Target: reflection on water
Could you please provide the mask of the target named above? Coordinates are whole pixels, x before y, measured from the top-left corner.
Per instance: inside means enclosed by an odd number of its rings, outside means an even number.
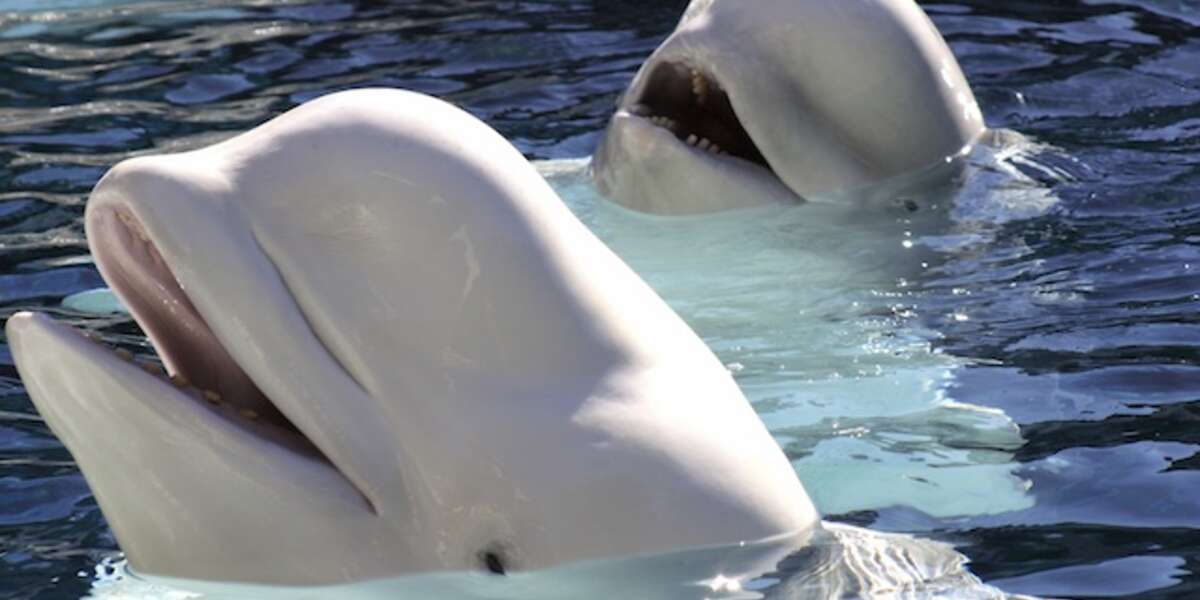
[[[578,179],[560,179],[573,208],[623,254],[715,348],[793,459],[817,502],[835,517],[877,529],[918,533],[955,543],[983,579],[1011,591],[1060,596],[1191,597],[1200,595],[1200,361],[1196,333],[1200,291],[1200,14],[1186,1],[1069,0],[1055,3],[952,0],[924,5],[959,56],[990,124],[1019,131],[1062,151],[1024,152],[1020,141],[1001,143],[997,157],[981,157],[949,215],[805,207],[702,222],[636,218],[601,203],[581,201]],[[89,0],[0,0],[0,303],[5,313],[37,306],[143,356],[150,351],[138,329],[122,314],[95,315],[61,299],[101,285],[86,253],[80,218],[87,192],[107,167],[128,155],[193,148],[251,127],[315,95],[350,87],[390,84],[447,97],[495,126],[533,159],[587,156],[619,92],[648,53],[673,27],[684,3],[617,0],[370,2],[355,0],[195,0],[128,2]],[[61,598],[86,594],[96,565],[116,546],[70,458],[33,413],[5,348],[0,350],[0,597]],[[781,598],[794,589],[784,582],[770,589]]]

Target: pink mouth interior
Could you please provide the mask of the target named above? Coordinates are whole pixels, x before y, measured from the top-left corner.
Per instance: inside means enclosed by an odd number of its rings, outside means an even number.
[[[101,207],[89,216],[89,232],[91,248],[107,282],[126,305],[159,354],[173,384],[225,416],[235,417],[236,422],[304,454],[320,456],[320,452],[277,408],[234,360],[199,313],[137,218],[125,207]]]
[[[647,82],[629,109],[654,124],[671,132],[676,138],[700,149],[723,155],[730,155],[771,170],[773,170],[735,112],[727,91],[709,74],[684,64],[663,61],[657,64],[649,74]]]

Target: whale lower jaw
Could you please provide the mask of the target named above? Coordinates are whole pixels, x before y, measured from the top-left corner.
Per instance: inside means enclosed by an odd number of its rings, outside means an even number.
[[[156,362],[136,360],[128,350],[107,346],[97,337],[59,322],[42,313],[19,312],[8,319],[6,331],[11,344],[23,358],[19,365],[26,384],[40,386],[49,381],[57,381],[55,399],[74,402],[78,409],[108,418],[107,409],[133,412],[134,406],[183,430],[203,430],[209,444],[219,437],[224,445],[253,448],[252,456],[286,458],[283,462],[306,465],[306,470],[320,470],[343,480],[343,485],[358,494],[352,485],[307,437],[280,415],[270,418],[222,399],[215,392],[191,385],[177,375],[168,375]],[[370,511],[370,504],[360,496],[361,506]],[[60,421],[48,417],[50,425]],[[280,473],[289,470],[281,465]]]
[[[628,208],[652,214],[698,214],[735,208],[799,203],[804,201],[770,170],[746,160],[701,149],[678,138],[675,132],[622,108],[612,117],[604,138],[594,155],[592,165],[593,178],[600,192]]]
[[[134,564],[151,572],[236,581],[256,581],[255,556],[300,549],[293,566],[273,566],[271,578],[314,583],[322,578],[303,567],[320,556],[302,557],[304,549],[368,538],[373,531],[384,527],[361,492],[303,437],[290,430],[253,417],[227,403],[210,403],[198,389],[178,386],[147,363],[136,364],[125,351],[116,352],[45,315],[25,312],[10,317],[5,329],[14,354],[19,355],[18,370],[45,421],[75,457],[118,539],[141,541],[121,548]],[[279,523],[270,539],[252,540],[233,547],[212,540],[237,538],[235,532],[260,530],[263,523]],[[226,557],[219,561],[191,563],[182,572],[169,558],[181,544],[196,554]],[[172,501],[164,506],[157,497],[165,492]],[[380,565],[363,564],[364,576]],[[161,535],[168,526],[175,536]]]

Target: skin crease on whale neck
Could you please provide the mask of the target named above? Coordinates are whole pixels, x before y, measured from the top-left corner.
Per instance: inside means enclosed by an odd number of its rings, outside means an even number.
[[[803,540],[819,526],[817,514],[789,462],[719,360],[671,309],[572,214],[521,154],[496,133],[457,107],[417,94],[392,90],[358,90],[316,99],[229,141],[185,154],[133,158],[113,168],[93,190],[85,219],[89,243],[102,275],[140,323],[165,366],[139,365],[41,314],[18,313],[5,325],[18,370],[38,411],[76,460],[134,570],[148,575],[209,581],[317,585],[447,570],[512,573],[583,561],[723,546],[787,535]]]
[[[696,213],[765,204],[852,198],[881,185],[922,174],[917,184],[943,182],[957,172],[960,157],[986,131],[981,113],[959,65],[931,21],[912,0],[762,0],[751,4],[734,0],[696,0],[689,6],[678,27],[646,61],[622,97],[593,160],[594,177],[602,194],[634,210],[666,214]]]

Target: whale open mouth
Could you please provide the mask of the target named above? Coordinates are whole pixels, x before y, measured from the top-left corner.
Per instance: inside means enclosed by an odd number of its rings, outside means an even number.
[[[123,206],[113,207],[98,207],[89,231],[92,250],[101,265],[107,282],[124,302],[149,339],[167,369],[150,362],[140,363],[143,370],[170,382],[182,398],[198,403],[235,426],[304,456],[334,465],[303,432],[286,417],[257,386],[232,357],[197,310],[141,223],[134,214]],[[127,351],[117,350],[117,355],[130,362],[134,359]]]
[[[630,103],[629,112],[667,130],[683,143],[714,155],[735,157],[774,172],[765,157],[743,125],[732,105],[729,95],[716,79],[702,71],[684,64],[664,61],[654,66],[638,97]]]

